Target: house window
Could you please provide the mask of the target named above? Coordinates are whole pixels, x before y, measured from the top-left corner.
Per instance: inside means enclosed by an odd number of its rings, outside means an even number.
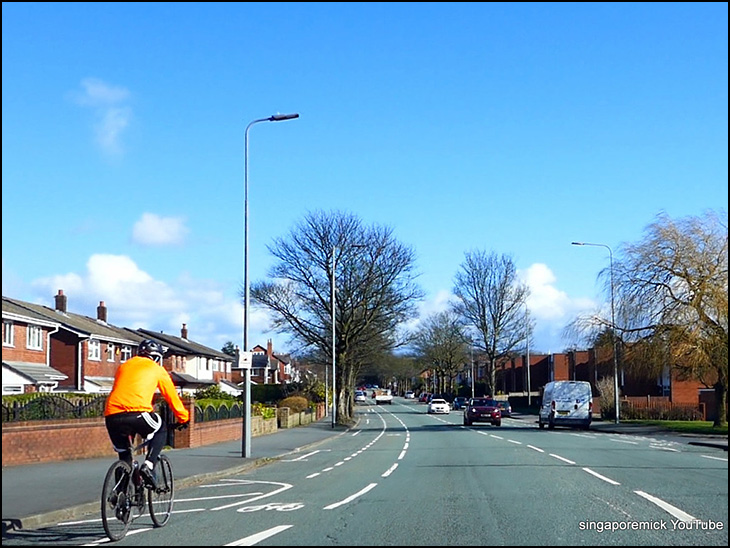
[[[3,346],[14,346],[14,322],[7,320],[3,320]]]
[[[121,361],[125,361],[131,358],[132,354],[132,351],[130,346],[123,346],[121,352]]]
[[[21,385],[3,385],[2,390],[3,394],[22,393],[23,393],[23,386]]]
[[[115,345],[112,343],[108,343],[107,346],[107,361],[112,362],[115,360]]]
[[[89,340],[88,345],[88,360],[101,361],[101,345],[100,341],[96,340]]]
[[[28,349],[39,350],[43,350],[43,331],[41,327],[36,325],[30,325],[29,323],[27,330],[27,343],[26,345]]]

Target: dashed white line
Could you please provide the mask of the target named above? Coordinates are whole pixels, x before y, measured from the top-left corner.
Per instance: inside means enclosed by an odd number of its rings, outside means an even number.
[[[619,485],[621,484],[596,472],[591,470],[591,469],[584,467],[583,470],[592,475],[604,481],[613,485]]]
[[[668,503],[658,498],[641,491],[633,491],[638,495],[655,504],[673,516],[682,521],[694,521],[697,519]]]
[[[341,501],[328,505],[323,508],[325,510],[330,510],[336,508],[340,506],[348,503],[373,489],[378,483],[372,483],[360,491],[346,498]]]
[[[291,525],[282,525],[249,536],[225,545],[223,546],[252,546],[293,526]]]
[[[570,460],[555,454],[551,454],[549,455],[557,459],[565,462],[572,465],[576,464],[576,463]]]

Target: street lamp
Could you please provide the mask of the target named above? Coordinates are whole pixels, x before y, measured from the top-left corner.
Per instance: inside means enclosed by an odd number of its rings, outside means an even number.
[[[248,255],[249,245],[248,214],[249,210],[248,201],[248,136],[250,128],[257,123],[283,121],[298,118],[300,114],[276,114],[269,117],[255,120],[247,125],[244,136],[244,264],[244,291],[243,346],[239,355],[239,366],[248,365],[248,367],[244,367],[244,385],[242,451],[242,458],[249,458],[251,454],[251,414],[250,410],[251,390],[251,363],[244,364],[244,355],[249,352],[248,340],[249,310],[250,292],[248,274]]]
[[[619,401],[618,378],[618,362],[616,344],[615,302],[614,293],[614,275],[612,249],[608,245],[599,243],[576,242],[572,242],[572,245],[583,246],[595,246],[608,248],[610,260],[610,278],[611,300],[611,314],[612,336],[613,353],[614,375],[614,394],[615,416],[615,424],[619,424]]]

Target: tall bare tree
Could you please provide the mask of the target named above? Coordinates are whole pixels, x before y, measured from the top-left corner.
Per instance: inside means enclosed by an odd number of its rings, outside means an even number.
[[[494,394],[496,389],[496,366],[499,358],[507,355],[524,340],[524,307],[530,289],[518,279],[517,270],[512,258],[508,255],[476,250],[465,253],[465,259],[455,277],[454,293],[457,298],[455,309],[465,322],[476,330],[477,335],[474,339],[474,344],[484,352],[486,358],[487,378],[487,389],[490,394]]]
[[[415,256],[411,248],[396,241],[390,228],[379,226],[365,226],[360,219],[350,213],[317,211],[308,214],[285,237],[275,239],[268,249],[278,260],[269,271],[270,280],[254,283],[251,288],[251,297],[256,303],[269,309],[272,314],[272,328],[280,333],[285,333],[324,363],[332,362],[332,281],[335,281],[335,390],[338,422],[347,423],[352,419],[353,390],[361,367],[404,343],[400,338],[402,324],[416,315],[418,302],[424,294],[416,283]]]
[[[468,348],[465,344],[466,339],[460,317],[452,309],[441,312],[435,313],[425,318],[416,332],[413,345],[418,361],[424,369],[428,369],[436,372],[437,392],[445,393],[447,392],[454,393],[454,380],[464,367],[469,358]]]
[[[624,344],[623,362],[628,367],[640,368],[649,373],[656,374],[669,367],[681,378],[694,379],[708,387],[714,388],[716,406],[715,425],[726,425],[728,378],[728,235],[727,212],[706,211],[702,216],[692,216],[673,220],[665,213],[660,213],[646,229],[643,239],[637,243],[623,245],[621,261],[614,265],[615,287],[619,305],[617,327]]]

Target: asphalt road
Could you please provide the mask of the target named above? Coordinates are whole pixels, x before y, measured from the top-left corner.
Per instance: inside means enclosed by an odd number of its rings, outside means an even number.
[[[178,491],[174,515],[167,527],[155,530],[146,516],[132,525],[131,534],[117,544],[127,546],[174,545],[352,546],[357,545],[657,545],[727,546],[727,453],[719,448],[693,445],[677,437],[638,431],[620,434],[600,431],[540,430],[529,417],[505,419],[499,428],[486,425],[462,426],[461,414],[426,415],[424,405],[400,399],[391,406],[361,406],[357,427],[330,435],[261,466],[217,475]],[[105,543],[97,512],[68,521],[4,534],[3,545],[72,545]]]

